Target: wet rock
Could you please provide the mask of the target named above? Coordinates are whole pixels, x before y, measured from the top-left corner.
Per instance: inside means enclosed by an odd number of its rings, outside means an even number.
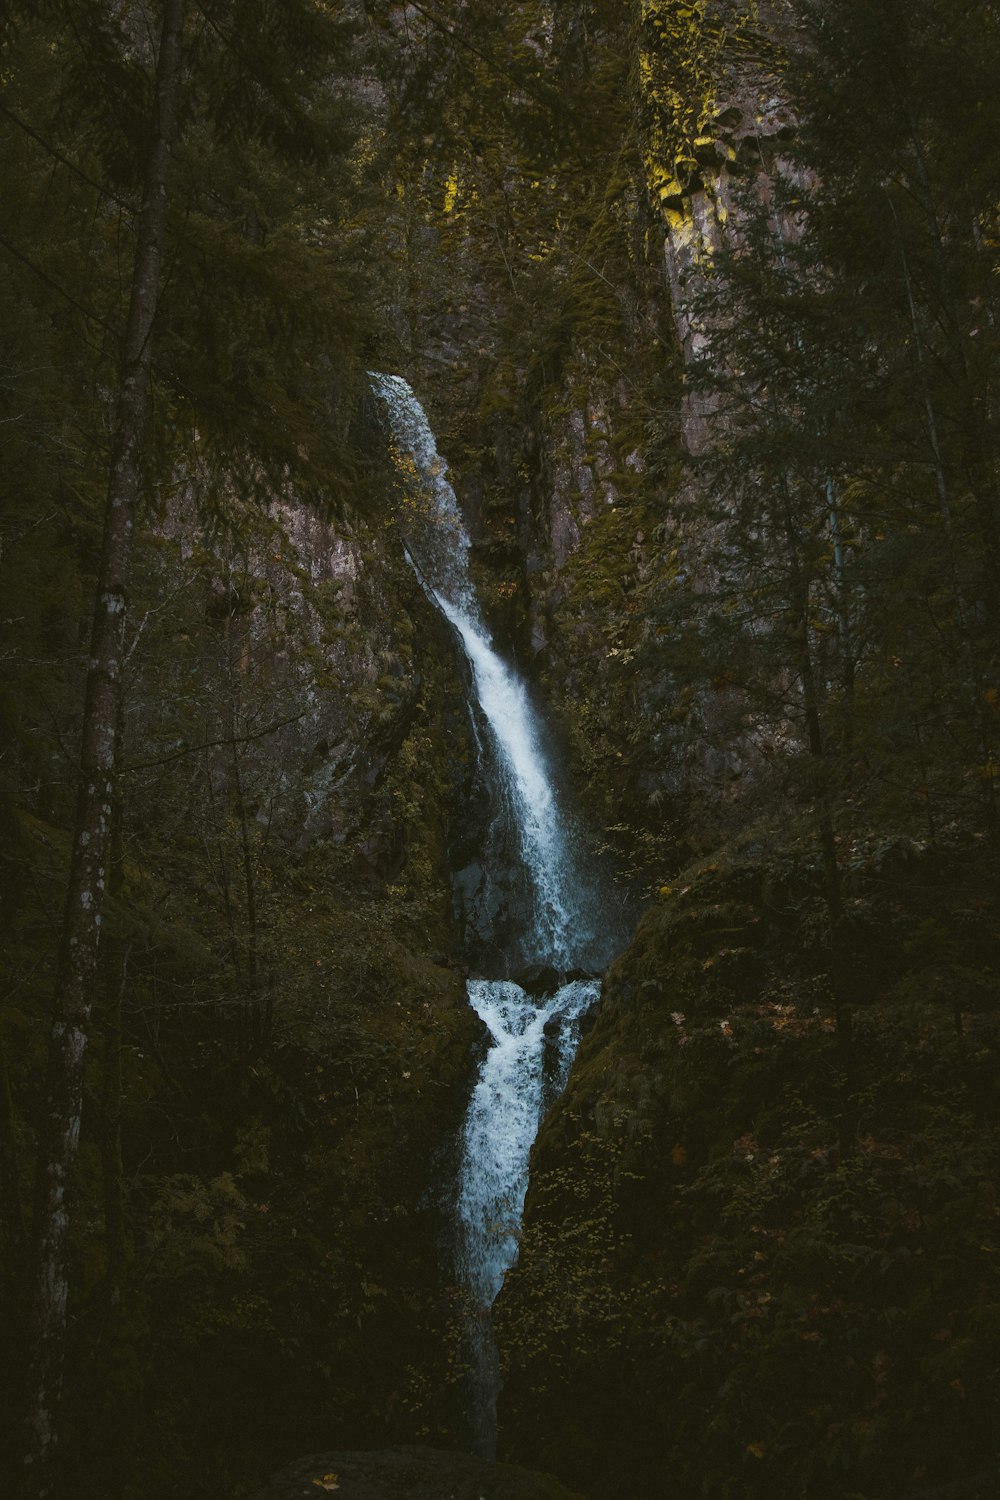
[[[314,1500],[329,1493],[339,1500],[579,1500],[553,1479],[516,1466],[500,1465],[460,1453],[410,1446],[401,1446],[384,1450],[319,1454],[297,1460],[267,1482],[253,1500]]]
[[[536,997],[553,994],[565,984],[600,977],[593,970],[575,969],[563,972],[550,965],[534,964],[520,970],[511,976],[513,982],[519,985],[527,994]]]
[[[555,993],[564,981],[559,971],[550,965],[534,964],[515,973],[512,978],[526,993],[532,996],[550,995]]]

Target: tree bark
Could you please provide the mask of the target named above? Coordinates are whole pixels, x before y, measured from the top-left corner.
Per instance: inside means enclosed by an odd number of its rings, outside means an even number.
[[[842,1157],[847,1158],[855,1151],[856,1137],[853,1026],[842,890],[833,819],[830,806],[829,765],[820,709],[820,692],[810,641],[808,581],[803,573],[787,480],[781,479],[782,508],[781,519],[787,553],[792,608],[797,630],[804,713],[809,751],[819,771],[815,816],[824,877],[825,897],[830,926],[830,981],[834,1007],[837,1047],[842,1076],[841,1107],[838,1129]]]
[[[118,700],[136,511],[140,492],[153,333],[166,228],[169,172],[177,128],[184,0],[165,0],[157,62],[155,114],[139,221],[115,419],[86,691],[73,848],[62,931],[50,1045],[46,1116],[39,1160],[35,1235],[36,1249],[27,1386],[26,1494],[33,1500],[53,1494],[66,1329],[68,1284],[69,1198],[79,1140],[86,1053],[106,875],[110,860]]]
[[[129,949],[121,954],[119,982],[110,994],[106,1041],[107,1055],[104,1094],[104,1117],[101,1147],[103,1174],[106,1259],[106,1291],[108,1310],[112,1312],[120,1306],[127,1264],[126,1216],[122,1143],[122,1013],[127,982]]]
[[[10,1086],[2,1028],[0,1023],[0,1207],[3,1211],[0,1227],[0,1242],[5,1244],[12,1266],[14,1279],[19,1288],[24,1275],[26,1239],[17,1151],[16,1119]]]

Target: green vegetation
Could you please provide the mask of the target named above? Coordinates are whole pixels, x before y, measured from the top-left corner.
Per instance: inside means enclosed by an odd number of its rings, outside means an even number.
[[[844,1072],[826,963],[822,870],[801,848],[740,849],[684,874],[645,918],[632,946],[610,973],[602,1011],[537,1150],[522,1255],[500,1298],[499,1321],[506,1368],[501,1424],[505,1451],[591,1489],[645,1496],[690,1496],[875,1497],[904,1495],[996,1465],[994,1351],[1000,1307],[1000,1219],[994,1187],[1000,1150],[996,986],[1000,954],[995,875],[986,876],[981,846],[891,842],[843,850],[855,954],[849,981],[857,1011],[849,1078]],[[844,1111],[852,1117],[852,1150],[842,1150]]]
[[[68,3],[5,10],[2,131],[5,167],[3,422],[2,872],[2,1282],[11,1338],[4,1373],[3,1485],[21,1485],[21,1415],[30,1420],[28,1492],[163,1495],[252,1488],[268,1465],[327,1429],[425,1435],[446,1421],[450,1375],[433,1376],[415,1351],[426,1339],[446,1353],[449,1306],[435,1290],[439,1213],[428,1193],[464,1099],[474,1028],[447,960],[450,914],[445,875],[448,807],[465,753],[460,702],[444,668],[414,664],[413,635],[438,629],[397,549],[390,479],[366,389],[366,345],[379,331],[368,254],[378,228],[370,105],[348,85],[364,49],[355,24],[338,9],[306,4],[106,7]]]
[[[536,681],[575,791],[630,888],[654,903],[617,967],[567,1093],[540,1140],[520,1263],[501,1299],[505,1451],[584,1493],[708,1500],[895,1500],[996,1466],[998,845],[1000,533],[997,406],[1000,32],[993,6],[916,0],[565,0],[497,6],[152,0],[122,6],[57,0],[1,10],[0,532],[0,1292],[11,1311],[0,1484],[20,1483],[21,1408],[54,1416],[26,1495],[127,1500],[248,1494],[289,1456],[321,1449],[462,1441],[461,1303],[442,1260],[451,1152],[477,1043],[455,952],[448,865],[468,843],[473,741],[450,641],[401,556],[399,516],[423,502],[380,428],[366,370],[402,370],[424,398],[469,517],[477,582],[495,633]],[[49,1318],[28,1325],[32,1285],[58,1286]]]

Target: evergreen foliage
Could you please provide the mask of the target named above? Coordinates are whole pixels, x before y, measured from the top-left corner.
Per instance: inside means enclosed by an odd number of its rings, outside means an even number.
[[[117,661],[103,938],[95,954],[71,1207],[62,1459],[35,1492],[124,1500],[247,1494],[294,1451],[461,1438],[461,1307],[441,1268],[442,1189],[476,1039],[453,961],[447,873],[474,752],[447,641],[400,556],[392,472],[367,394],[368,367],[415,371],[467,505],[489,618],[553,704],[572,771],[654,908],[618,970],[566,1101],[540,1145],[521,1262],[502,1299],[510,1452],[586,1491],[635,1496],[882,1500],[996,1466],[996,1041],[1000,556],[997,388],[1000,20],[986,0],[763,0],[368,3],[49,0],[0,8],[0,425],[0,1291],[23,1349],[46,1111],[45,1063],[85,729],[89,620],[105,591],[108,475],[121,446],[121,389],[149,359],[133,422],[135,551],[115,585],[126,608]],[[176,109],[152,323],[129,354],[128,314],[157,130],[161,22],[182,12]],[[4,1411],[25,1403],[23,1361],[0,1368]],[[6,1424],[0,1482],[20,1482],[18,1423]]]
[[[959,204],[950,123],[957,108],[947,75],[965,34],[956,27],[946,50],[938,19],[911,7],[904,18],[833,4],[804,8],[788,72],[803,114],[801,133],[770,180],[756,175],[736,195],[741,228],[717,253],[692,310],[701,345],[689,384],[710,436],[695,460],[696,484],[713,540],[711,566],[693,562],[703,599],[670,590],[660,617],[667,650],[682,674],[728,680],[744,694],[743,724],[768,760],[794,766],[795,748],[822,740],[828,787],[849,821],[859,807],[912,833],[977,818],[992,830],[996,654],[993,596],[995,485],[995,276],[982,239],[995,208],[990,174],[964,173]],[[811,690],[818,723],[809,729]]]
[[[136,1161],[123,1134],[137,1125],[132,1103],[190,1089],[195,1057],[244,1076],[273,1037],[274,994],[290,984],[287,959],[268,938],[276,771],[262,782],[252,748],[303,718],[300,693],[314,694],[323,672],[303,641],[296,687],[250,704],[243,688],[252,649],[284,652],[276,615],[246,570],[280,534],[273,503],[284,492],[328,512],[373,502],[357,438],[369,321],[359,314],[369,208],[361,137],[367,108],[346,72],[358,59],[356,28],[344,11],[290,2],[272,7],[201,6],[154,7],[12,6],[6,16],[3,117],[12,208],[2,248],[9,270],[4,393],[11,438],[3,554],[5,609],[4,922],[8,944],[3,1026],[15,1084],[3,1069],[3,1186],[7,1292],[20,1309],[29,1283],[24,1207],[33,1158],[47,1165],[53,1206],[35,1210],[33,1232],[42,1245],[27,1401],[34,1434],[31,1494],[52,1494],[81,1459],[81,1435],[91,1427],[108,1450],[114,1410],[88,1412],[70,1339],[71,1402],[65,1419],[57,1410],[66,1331],[64,1259],[70,1254],[75,1326],[106,1339],[109,1360],[125,1356],[138,1308],[132,1281],[142,1257],[126,1180]],[[81,781],[100,793],[101,808],[79,814],[75,840],[95,869],[71,881],[69,905],[97,918],[62,946],[84,960],[80,985],[54,976],[48,931],[55,929],[80,765],[80,687],[88,670],[83,623],[92,607],[116,617],[116,642],[92,646],[83,735],[103,748]],[[175,802],[161,774],[155,791],[129,772],[175,762],[194,773]],[[53,984],[58,994],[46,1107],[41,1104],[38,1063]],[[5,1368],[7,1408],[21,1410],[23,1369],[15,1358]],[[168,684],[171,648],[190,640],[189,678]],[[113,1485],[130,1487],[137,1453],[125,1439]],[[185,886],[217,892],[220,904],[189,915]],[[95,1003],[99,1036],[94,1063],[81,1067]],[[3,1460],[8,1478],[18,1479],[16,1419]],[[146,675],[144,645],[156,637],[167,653]],[[133,534],[148,527],[160,550],[138,543],[140,567],[133,566]],[[70,1440],[61,1475],[53,1464],[53,1444],[60,1431]],[[164,540],[183,527],[189,565]],[[121,1052],[131,1046],[144,1061],[133,1077]],[[104,1235],[90,1233],[103,1190]],[[192,819],[200,831],[193,846],[183,832]],[[303,587],[288,567],[285,592]],[[135,1402],[146,1380],[133,1368]]]

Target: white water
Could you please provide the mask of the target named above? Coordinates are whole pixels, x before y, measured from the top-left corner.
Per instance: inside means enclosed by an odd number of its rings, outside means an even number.
[[[458,501],[448,477],[447,465],[437,451],[436,442],[424,412],[408,383],[402,377],[371,373],[374,390],[386,403],[400,457],[411,459],[415,467],[413,492],[407,495],[404,525],[408,550],[424,588],[440,603],[442,598],[475,618],[479,612],[469,573],[468,559],[470,543]]]
[[[477,698],[493,736],[507,793],[511,799],[523,863],[535,888],[524,956],[563,971],[572,966],[575,907],[579,897],[572,888],[573,872],[548,770],[540,748],[538,727],[523,681],[496,655],[479,621],[435,592],[434,597],[442,613],[456,627],[472,670]]]
[[[560,988],[555,995],[534,1002],[515,982],[470,980],[468,986],[470,1002],[487,1027],[492,1039],[470,1104],[463,1132],[463,1160],[471,1169],[462,1173],[458,1203],[459,1224],[467,1281],[478,1309],[490,1308],[516,1255],[527,1180],[528,1157],[539,1127],[546,1095],[556,1095],[564,1088],[579,1039],[580,1021],[599,996],[599,980],[574,981]]]
[[[407,552],[428,597],[455,629],[470,667],[473,691],[487,733],[478,736],[481,772],[493,789],[493,825],[511,825],[494,848],[516,849],[516,870],[483,875],[494,893],[484,907],[504,936],[507,963],[546,965],[562,976],[591,959],[595,935],[586,914],[593,905],[578,867],[542,745],[540,726],[523,680],[495,651],[481,616],[469,570],[469,541],[456,496],[423,411],[407,383],[397,376],[372,375],[374,388],[387,404],[400,457],[413,463],[413,489],[404,510]],[[457,1207],[457,1266],[471,1299],[470,1349],[476,1369],[475,1436],[479,1450],[491,1456],[495,1443],[495,1404],[499,1384],[489,1311],[516,1256],[528,1176],[528,1160],[545,1108],[564,1088],[579,1039],[581,1021],[600,996],[596,978],[560,984],[552,994],[534,998],[509,978],[479,978],[468,981],[469,1000],[489,1031],[490,1042],[463,1126]]]

